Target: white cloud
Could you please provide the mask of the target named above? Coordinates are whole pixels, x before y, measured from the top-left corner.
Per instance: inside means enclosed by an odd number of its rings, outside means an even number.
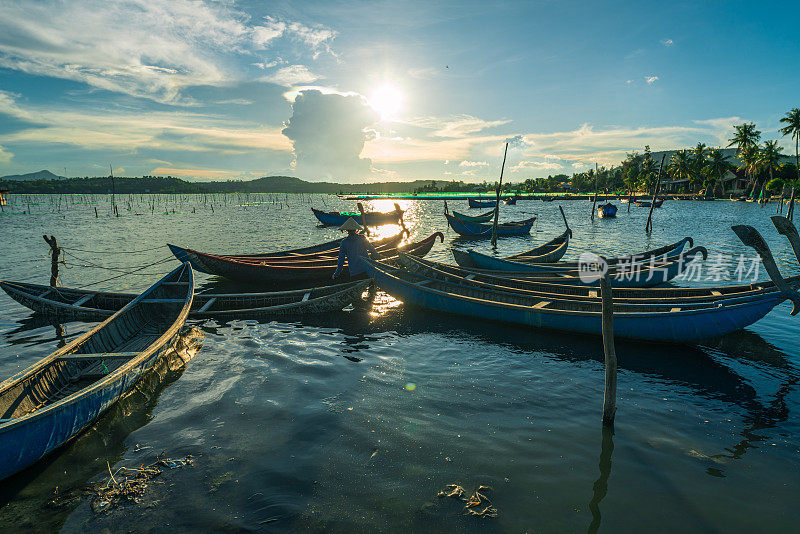
[[[666,47],[670,47],[674,45],[674,41],[671,39],[663,39],[660,41],[662,45]]]
[[[659,79],[659,77],[654,75],[655,76],[649,76],[645,77],[645,79],[648,84],[652,84],[653,83]]]
[[[0,146],[0,163],[6,163],[10,162],[13,156],[13,154],[12,153],[7,151],[3,146]]]
[[[172,104],[187,104],[192,102],[181,95],[183,89],[193,86],[226,84],[240,77],[232,57],[249,56],[268,47],[279,38],[298,39],[317,56],[320,49],[328,50],[335,33],[320,26],[309,27],[297,22],[285,22],[267,18],[261,24],[252,24],[248,15],[236,9],[232,3],[191,0],[86,0],[79,2],[49,1],[37,2],[0,2],[0,67],[37,75],[73,80],[97,88]]]
[[[488,162],[480,161],[472,161],[464,160],[459,163],[459,167],[487,167],[489,166]]]
[[[485,129],[504,125],[513,121],[509,120],[500,120],[488,121],[469,115],[464,114],[444,118],[438,117],[422,117],[410,119],[404,122],[407,124],[435,130],[432,135],[437,137],[458,138],[462,138]]]
[[[321,78],[313,73],[304,65],[292,65],[283,67],[272,73],[262,78],[260,80],[284,86],[289,87],[297,85],[304,85],[312,83]]]
[[[555,171],[560,170],[564,167],[561,163],[557,163],[545,161],[528,160],[524,160],[515,165],[510,167],[510,171],[515,172],[540,171]]]

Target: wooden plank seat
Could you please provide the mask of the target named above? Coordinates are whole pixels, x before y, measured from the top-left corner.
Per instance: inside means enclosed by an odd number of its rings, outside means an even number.
[[[140,354],[137,352],[112,352],[108,353],[80,354],[69,354],[58,357],[58,360],[75,360],[79,361],[84,360],[109,359],[116,359],[121,358],[128,359]]]

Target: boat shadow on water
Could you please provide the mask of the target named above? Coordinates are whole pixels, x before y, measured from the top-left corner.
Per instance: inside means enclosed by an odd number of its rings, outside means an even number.
[[[0,530],[7,531],[28,528],[37,531],[54,531],[60,529],[69,516],[85,499],[87,485],[92,478],[108,473],[109,469],[122,459],[129,446],[124,442],[130,434],[149,423],[161,393],[183,375],[187,362],[201,349],[203,334],[195,328],[186,328],[177,339],[175,344],[132,389],[93,424],[68,443],[26,469],[7,479],[0,486]],[[47,319],[35,316],[26,320],[14,332],[18,334],[28,329],[37,329],[47,324]],[[57,339],[64,326],[54,323]]]

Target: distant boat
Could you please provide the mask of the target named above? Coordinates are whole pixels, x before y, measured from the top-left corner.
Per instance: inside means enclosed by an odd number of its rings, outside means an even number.
[[[479,223],[485,223],[490,221],[493,219],[495,211],[494,210],[480,215],[475,216],[471,216],[459,213],[460,212],[453,211],[453,216],[466,222]]]
[[[167,351],[183,326],[193,302],[194,280],[189,263],[184,263],[100,324],[21,372],[0,384],[0,479],[4,479],[33,464],[77,435],[94,422],[123,395],[132,389],[139,380]]]
[[[615,218],[618,208],[613,204],[609,202],[609,203],[597,206],[597,214],[599,218]]]
[[[571,230],[567,229],[564,233],[553,239],[533,249],[507,257],[504,259],[515,261],[543,263],[549,263],[558,262],[566,253],[571,234]],[[463,267],[475,268],[477,265],[472,259],[469,252],[453,248],[451,251],[457,264]]]
[[[664,199],[662,199],[654,202],[650,201],[645,201],[635,200],[633,201],[637,206],[642,207],[651,207],[651,205],[656,208],[660,208],[662,206]]]
[[[497,203],[496,200],[484,200],[472,198],[468,198],[468,203],[470,208],[491,208],[496,207]]]
[[[509,198],[506,198],[502,201],[507,205],[516,205],[517,199],[517,197],[508,197]]]

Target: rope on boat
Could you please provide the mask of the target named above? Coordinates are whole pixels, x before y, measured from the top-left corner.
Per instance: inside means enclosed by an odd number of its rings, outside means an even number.
[[[113,267],[100,265],[84,258],[79,257],[71,253],[65,252],[65,255],[68,255],[77,260],[85,263],[85,265],[81,265],[73,264],[79,267],[92,267],[106,270],[122,272],[130,272],[130,268],[146,267],[154,264],[143,265],[124,267]],[[162,260],[158,260],[156,263],[167,260],[172,258],[172,256],[168,256]]]
[[[101,251],[95,251],[82,249],[78,249],[70,247],[62,247],[61,246],[62,250],[67,250],[85,253],[100,254],[137,254],[142,253],[149,252],[163,248],[168,245],[160,245],[152,248],[133,251],[113,251],[109,250]]]
[[[173,260],[173,256],[169,256],[162,259],[147,265],[142,266],[134,269],[128,272],[124,272],[118,275],[110,277],[106,279],[102,280],[79,286],[76,286],[76,289],[80,289],[99,284],[122,277],[128,275],[135,274],[139,271],[147,268],[165,263]],[[151,274],[137,273],[139,274],[143,274],[147,276],[152,276]]]

